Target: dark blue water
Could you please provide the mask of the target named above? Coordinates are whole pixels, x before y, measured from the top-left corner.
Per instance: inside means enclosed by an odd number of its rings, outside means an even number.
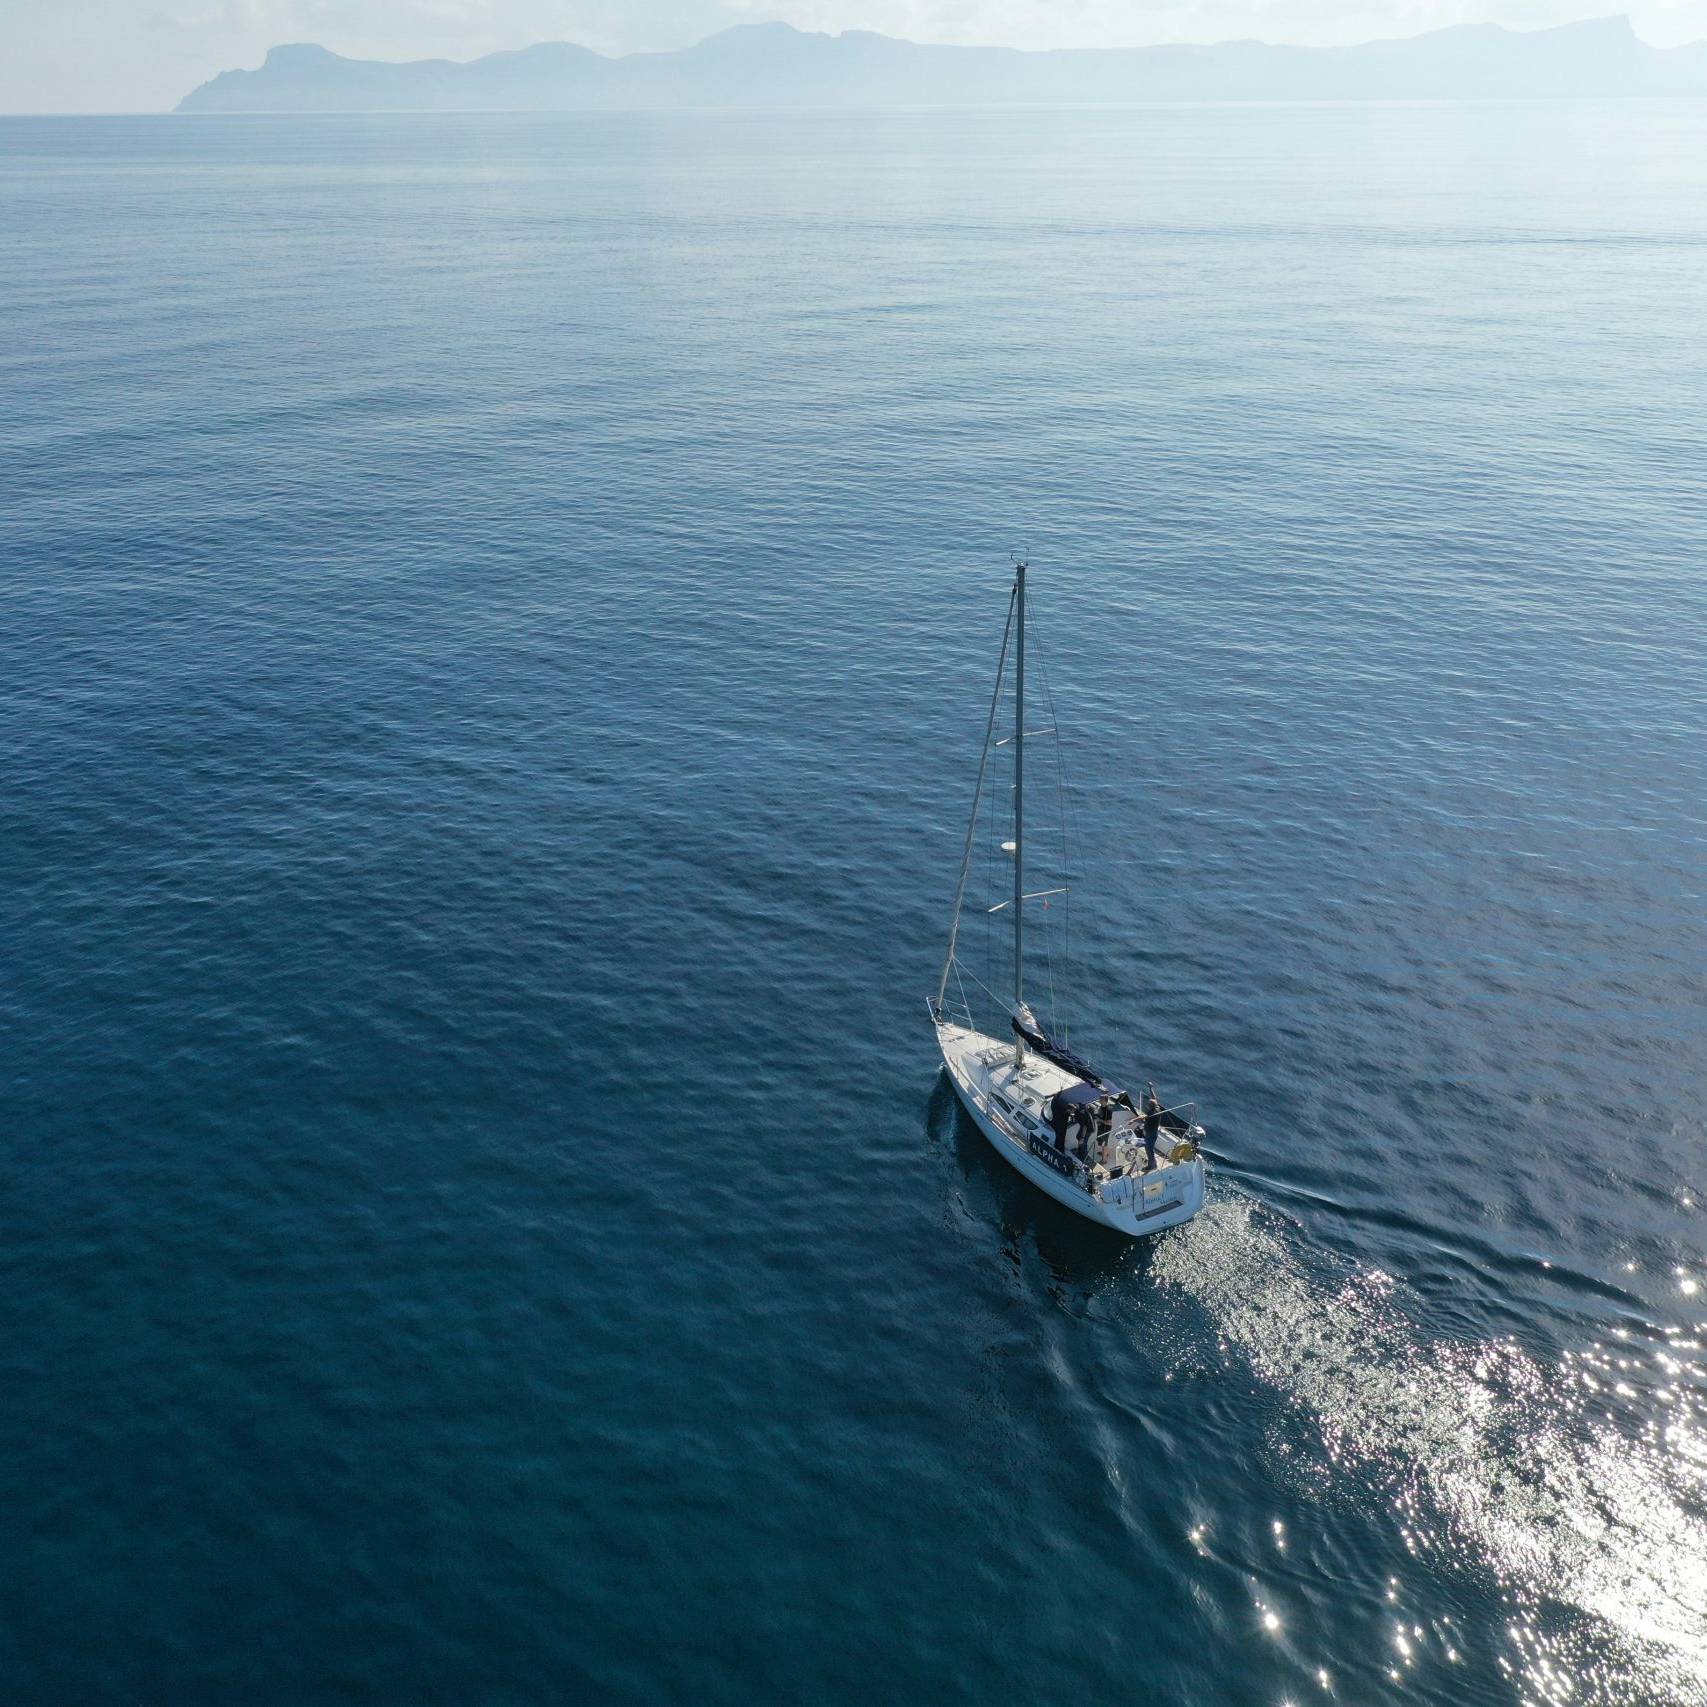
[[[819,1701],[1634,1703],[1707,1701],[1707,1379],[1701,1351],[1707,1053],[1706,104],[1572,106],[764,117],[13,121],[0,125],[0,922],[3,932],[0,1224],[0,1675],[10,1701]],[[927,1025],[1013,549],[1029,551],[1078,828],[1073,964],[1054,968],[1080,1046],[1199,1102],[1216,1164],[1206,1214],[1148,1247],[1111,1244],[1008,1173],[955,1111]]]

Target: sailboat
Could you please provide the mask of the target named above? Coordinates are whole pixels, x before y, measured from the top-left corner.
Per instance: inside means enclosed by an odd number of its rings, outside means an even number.
[[[1149,1236],[1196,1216],[1204,1201],[1205,1169],[1194,1105],[1163,1107],[1152,1086],[1139,1099],[1045,1030],[1025,1000],[1025,925],[1027,905],[1064,890],[1025,891],[1025,755],[1027,738],[1054,731],[1025,728],[1027,563],[1017,562],[956,895],[946,960],[930,1012],[947,1074],[962,1105],[997,1153],[1026,1179],[1080,1216],[1129,1237]],[[983,984],[958,958],[961,920],[991,752],[1007,745],[1014,751],[1012,841],[1003,845],[1012,862],[1012,893],[988,913],[1010,912],[1012,933],[1012,990],[1010,999],[994,998],[1008,1014],[1011,1036],[1003,1038],[976,1029],[965,983]],[[1014,721],[1012,736],[995,739],[1012,650]]]

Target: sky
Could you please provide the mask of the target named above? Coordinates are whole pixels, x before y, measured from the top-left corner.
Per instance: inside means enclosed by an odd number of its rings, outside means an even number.
[[[683,46],[732,24],[780,19],[811,30],[868,29],[921,41],[998,44],[1029,48],[1119,46],[1246,39],[1313,44],[1347,43],[1490,19],[1514,28],[1537,28],[1617,9],[1618,0],[1597,8],[1592,0],[0,0],[0,113],[164,111],[192,88],[223,69],[256,67],[273,44],[312,41],[349,56],[395,60],[435,57],[462,59],[545,40],[570,40],[611,54]],[[1707,0],[1633,0],[1629,11],[1641,36],[1658,47],[1707,38]]]

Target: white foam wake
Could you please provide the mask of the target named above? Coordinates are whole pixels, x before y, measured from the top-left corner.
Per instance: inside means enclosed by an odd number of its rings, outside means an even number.
[[[1542,1695],[1629,1701],[1632,1688],[1685,1703],[1707,1703],[1707,1442],[1690,1414],[1690,1394],[1675,1377],[1699,1378],[1666,1348],[1597,1348],[1550,1370],[1508,1342],[1470,1348],[1423,1341],[1392,1303],[1392,1281],[1374,1272],[1349,1275],[1337,1288],[1313,1281],[1279,1233],[1266,1228],[1247,1199],[1224,1200],[1210,1206],[1185,1234],[1163,1242],[1155,1274],[1198,1298],[1217,1324],[1224,1343],[1319,1429],[1324,1451],[1339,1467],[1359,1466],[1374,1486],[1393,1492],[1413,1534],[1492,1570],[1519,1601],[1575,1606],[1611,1631],[1628,1667],[1622,1680],[1606,1676],[1598,1659],[1554,1688],[1547,1677],[1528,1680]],[[1557,1684],[1561,1657],[1537,1651],[1534,1664]]]

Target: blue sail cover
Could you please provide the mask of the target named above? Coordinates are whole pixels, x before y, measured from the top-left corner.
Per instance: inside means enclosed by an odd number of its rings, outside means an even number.
[[[1026,1046],[1094,1087],[1096,1096],[1105,1093],[1117,1100],[1127,1094],[1120,1086],[1102,1076],[1098,1070],[1083,1058],[1064,1046],[1053,1043],[1041,1030],[1023,1023],[1016,1014],[1011,1021],[1014,1033]],[[1074,1100],[1072,1091],[1063,1091],[1059,1096]]]

